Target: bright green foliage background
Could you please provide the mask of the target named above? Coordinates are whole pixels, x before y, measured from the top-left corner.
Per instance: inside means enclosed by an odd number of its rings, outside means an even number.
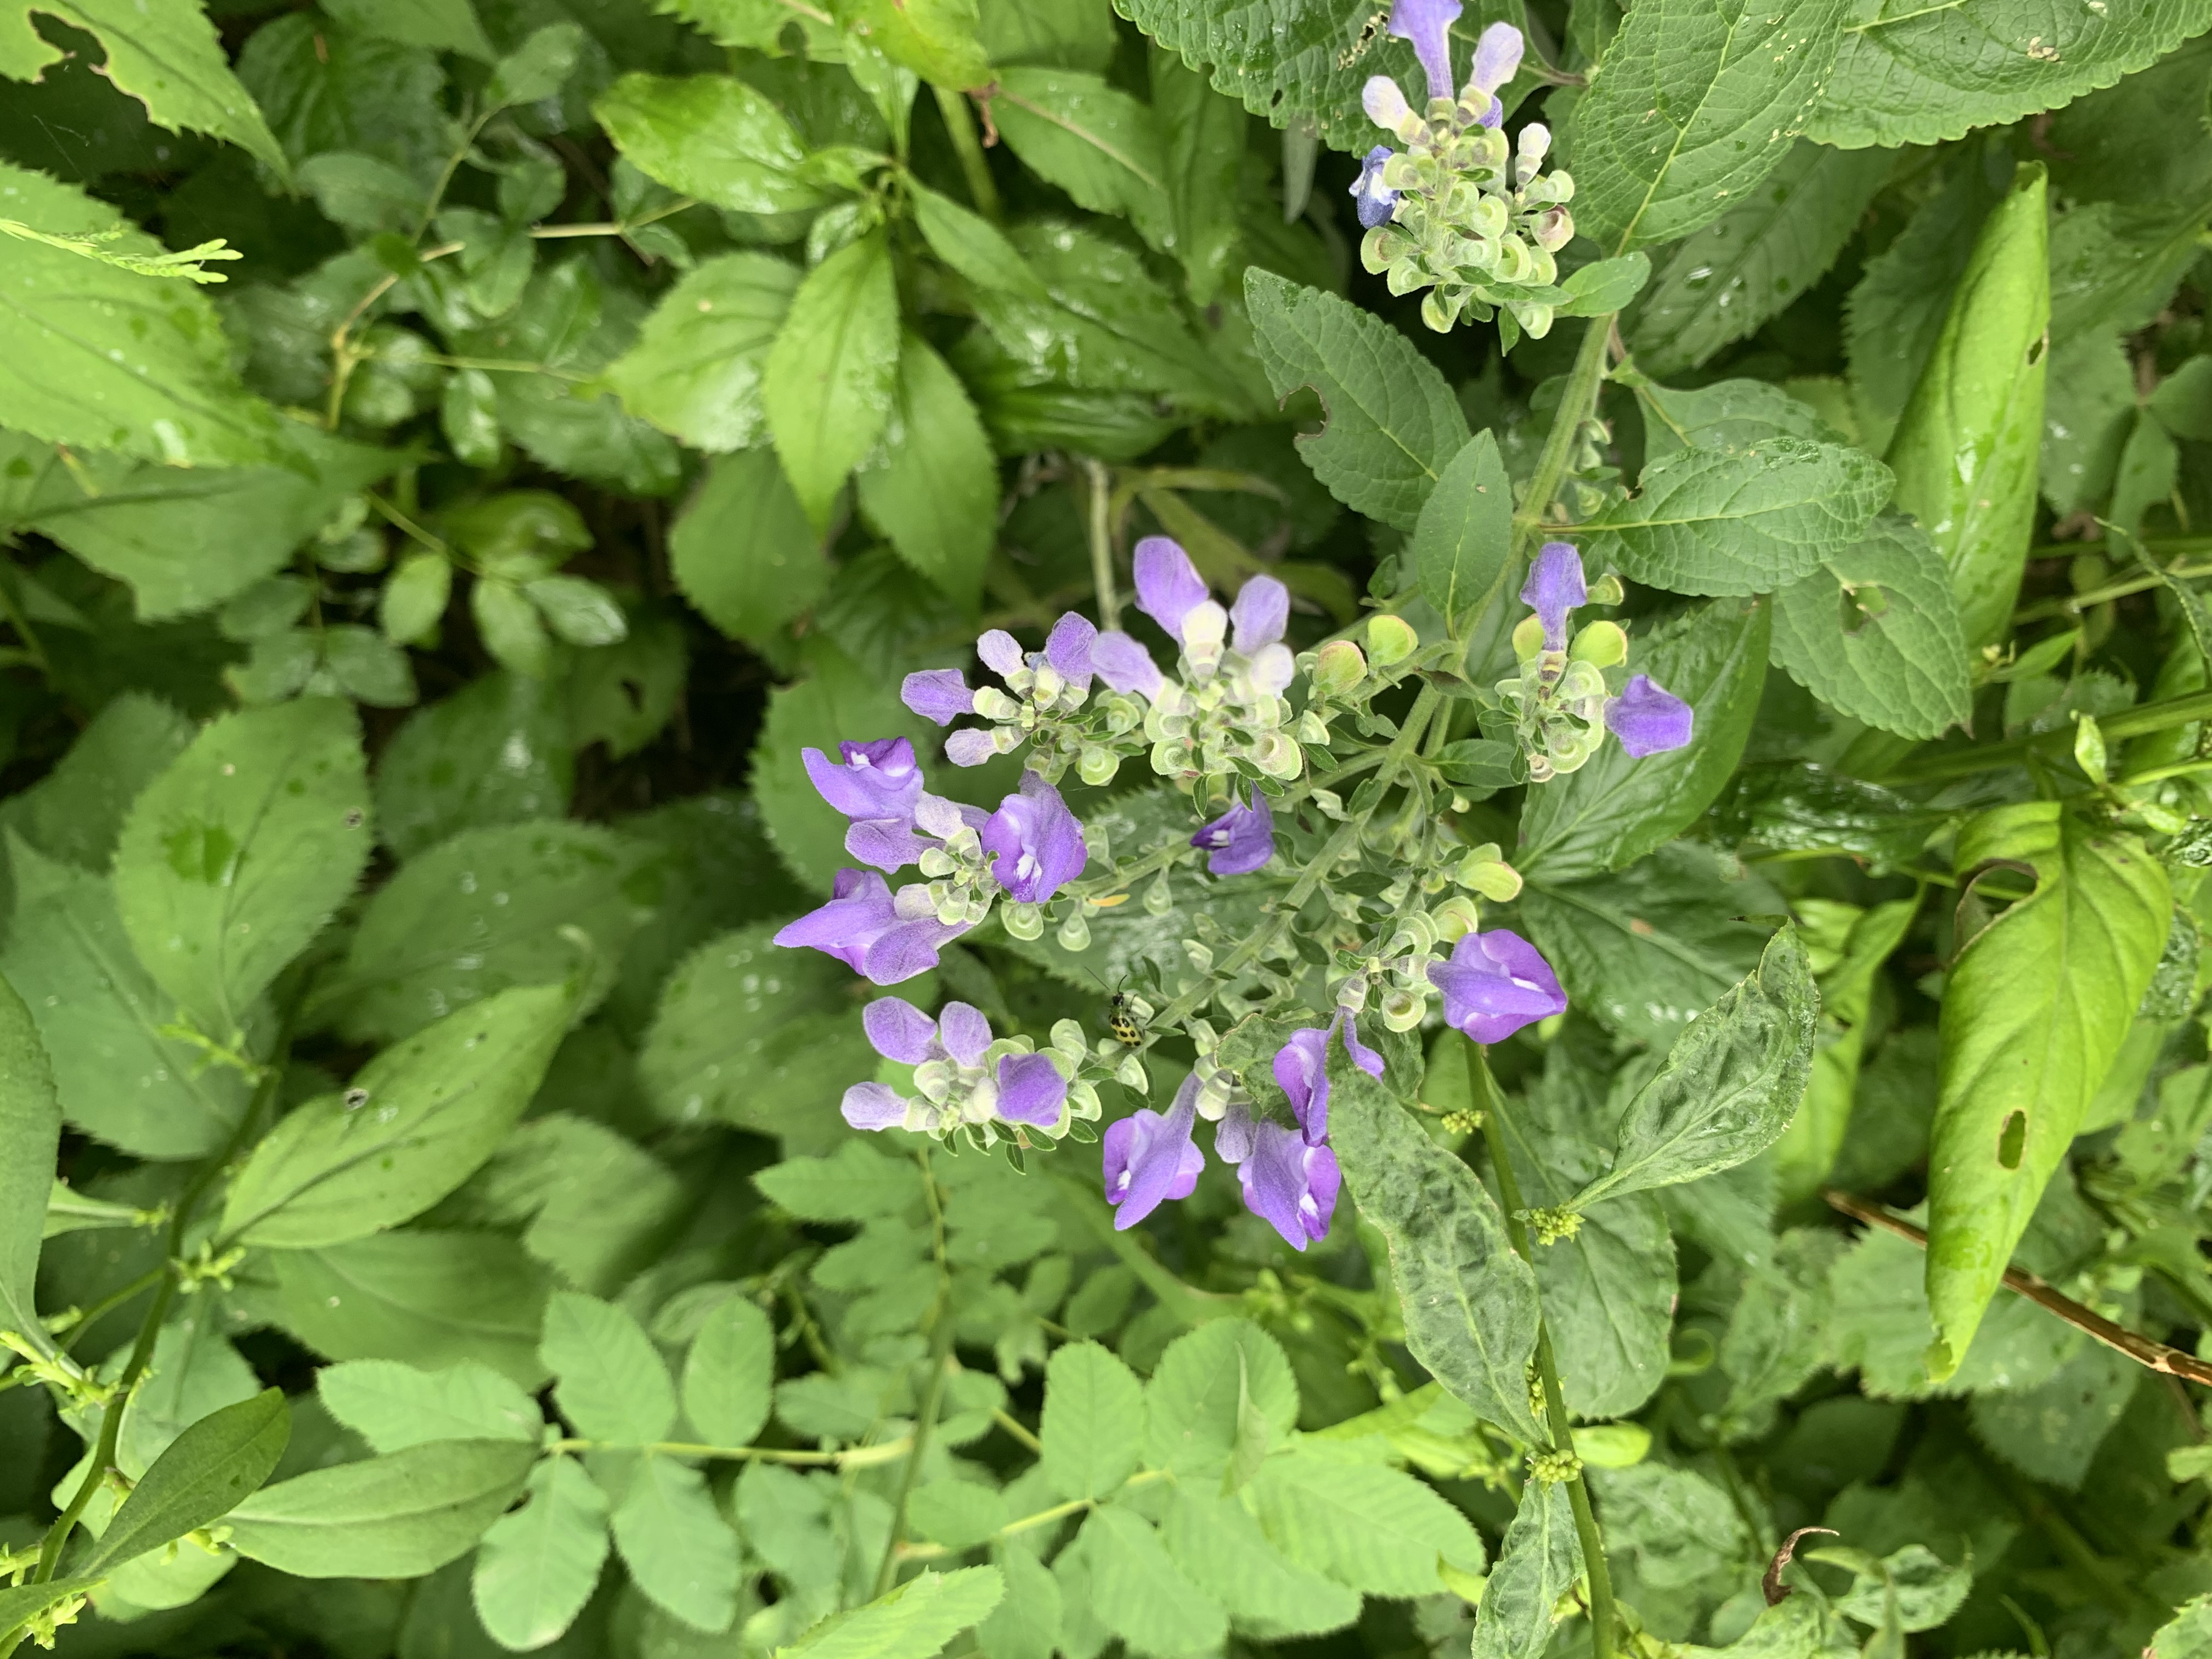
[[[1299,0],[0,0],[0,1653],[52,1638],[64,1656],[634,1659],[1560,1656],[1588,1644],[1586,1562],[1565,1486],[1532,1476],[1540,1317],[1636,1659],[2212,1654],[2208,1397],[2001,1287],[2008,1263],[2152,1345],[2212,1352],[2212,1064],[2207,1055],[2212,535],[2212,2],[1479,0],[1457,33],[1510,20],[1530,41],[1510,120],[1545,119],[1577,185],[1568,313],[1545,339],[1433,334],[1361,264],[1349,201],[1369,74],[1419,75],[1373,7]],[[945,793],[995,803],[1012,766],[957,772],[895,693],[908,671],[966,665],[981,627],[1037,637],[1152,532],[1174,535],[1218,590],[1267,569],[1296,595],[1298,647],[1385,611],[1465,648],[1435,769],[1468,843],[1498,842],[1526,885],[1487,917],[1537,942],[1574,1006],[1497,1048],[1487,1145],[1458,1036],[1393,1039],[1386,1079],[1340,1075],[1334,1127],[1347,1188],[1327,1242],[1296,1255],[1243,1207],[1224,1168],[1138,1231],[1115,1232],[1085,1143],[1009,1163],[844,1127],[839,1096],[877,1071],[848,971],[769,937],[830,890],[844,826],[805,781],[801,749],[905,733]],[[1694,706],[1695,745],[1526,787],[1476,705],[1511,665],[1526,541],[1547,516],[1620,578],[1635,665]],[[1252,928],[1266,890],[1177,882],[1097,916],[1083,952],[979,930],[900,994],[1039,1036]],[[1122,854],[1188,834],[1188,806],[1130,769],[1072,803]],[[1264,1097],[1278,1030],[1223,1016],[1221,1059]],[[1930,1243],[1844,1221],[1824,1191],[1928,1228]],[[1155,1104],[1191,1063],[1175,1035],[1149,1054]],[[1556,419],[1576,440],[1534,489]],[[1528,1207],[1559,1236],[1516,1249]]]

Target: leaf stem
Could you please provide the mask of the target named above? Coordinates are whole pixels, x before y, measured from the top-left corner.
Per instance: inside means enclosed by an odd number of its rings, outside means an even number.
[[[929,1372],[893,1503],[891,1520],[871,1599],[888,1594],[896,1580],[907,1522],[908,1504],[940,1412],[948,1374],[953,1364],[953,1344],[958,1322],[952,1304],[951,1273],[941,1194],[931,1168],[927,1146],[916,1149],[933,1228],[933,1253],[940,1279],[933,1305]]]
[[[836,1450],[814,1450],[753,1446],[731,1447],[699,1443],[656,1442],[633,1444],[568,1437],[555,1441],[549,1449],[555,1451],[629,1450],[712,1459],[751,1461],[796,1466],[824,1466],[851,1469],[889,1462],[906,1453],[913,1444],[911,1436],[884,1443]]]
[[[1088,528],[1093,579],[1102,629],[1118,629],[1121,605],[1115,586],[1115,562],[1111,532],[1110,494],[1108,469],[1095,458],[1080,457],[1088,486]]]
[[[957,156],[975,209],[983,217],[996,223],[1002,216],[1002,206],[966,96],[957,89],[933,84],[932,90]]]
[[[1513,552],[1522,555],[1542,533],[1553,501],[1566,477],[1573,443],[1583,420],[1595,410],[1605,374],[1607,346],[1616,313],[1590,318],[1553,423],[1514,520]]]
[[[1470,1039],[1467,1045],[1467,1064],[1472,1105],[1482,1115],[1482,1131],[1498,1184],[1510,1237],[1516,1253],[1534,1267],[1534,1258],[1521,1212],[1524,1207],[1505,1139],[1503,1100],[1490,1073],[1482,1046]],[[1615,1613],[1608,1565],[1585,1481],[1578,1462],[1568,1481],[1570,1500],[1589,1583],[1592,1659],[1613,1659]],[[1555,1452],[1574,1456],[1573,1438],[1548,1328],[1540,1314],[1535,1359]]]
[[[2072,742],[2072,727],[1966,750],[1938,752],[1916,763],[1910,758],[1873,781],[1887,784],[1941,781],[2029,762],[2045,750],[2063,750]],[[2120,711],[2098,721],[2107,741],[2128,738],[2172,727],[2212,719],[2212,692],[2197,692]]]

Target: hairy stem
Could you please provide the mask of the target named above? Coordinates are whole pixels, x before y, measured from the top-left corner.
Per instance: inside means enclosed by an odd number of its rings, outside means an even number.
[[[1552,426],[1514,520],[1513,551],[1522,556],[1542,535],[1547,516],[1566,475],[1572,447],[1583,422],[1594,412],[1605,376],[1605,358],[1613,314],[1590,318]]]
[[[1089,541],[1096,597],[1102,629],[1118,629],[1121,605],[1116,589],[1115,553],[1112,542],[1109,479],[1107,468],[1095,458],[1080,459],[1087,484]]]
[[[1502,1097],[1491,1076],[1482,1047],[1470,1039],[1466,1048],[1471,1102],[1482,1116],[1482,1131],[1498,1183],[1510,1239],[1517,1254],[1534,1266],[1526,1228],[1518,1213],[1524,1208],[1505,1138]],[[1578,1464],[1568,1482],[1570,1498],[1588,1577],[1592,1659],[1613,1659],[1615,1619],[1613,1593],[1602,1540]],[[1548,1328],[1540,1314],[1535,1358],[1555,1452],[1574,1455],[1573,1439]]]
[[[985,218],[996,222],[1002,216],[1001,204],[966,97],[958,90],[935,84],[932,89],[957,155],[975,210]]]

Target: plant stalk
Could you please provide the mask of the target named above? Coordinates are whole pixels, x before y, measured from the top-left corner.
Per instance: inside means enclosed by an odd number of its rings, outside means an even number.
[[[1614,319],[1611,313],[1590,319],[1552,426],[1514,520],[1513,553],[1522,556],[1544,531],[1546,518],[1565,478],[1573,443],[1583,421],[1595,409],[1604,378],[1607,346]]]
[[[1002,206],[966,97],[958,90],[935,84],[932,89],[957,155],[974,208],[981,216],[996,223],[1002,216]]]

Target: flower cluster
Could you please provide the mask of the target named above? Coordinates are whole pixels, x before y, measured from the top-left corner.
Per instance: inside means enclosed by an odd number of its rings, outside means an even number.
[[[1031,1131],[1054,1140],[1066,1136],[1072,1118],[1097,1119],[1101,1109],[1096,1089],[1075,1076],[1086,1054],[1083,1032],[1070,1020],[1054,1030],[1054,1048],[1040,1053],[1025,1036],[995,1039],[987,1017],[967,1003],[947,1002],[935,1020],[900,998],[884,996],[868,1004],[862,1018],[871,1045],[885,1059],[913,1067],[913,1096],[903,1096],[880,1080],[854,1084],[844,1094],[842,1114],[854,1128],[877,1131],[897,1127],[944,1139],[964,1129],[971,1143],[986,1149],[1004,1137],[1027,1146]]]
[[[1609,620],[1589,623],[1569,639],[1568,626],[1572,611],[1590,600],[1580,555],[1566,542],[1550,542],[1542,546],[1520,596],[1534,612],[1517,626],[1512,637],[1521,672],[1497,684],[1496,692],[1515,716],[1518,738],[1534,782],[1577,770],[1594,756],[1608,730],[1618,736],[1626,752],[1636,758],[1685,747],[1692,738],[1692,708],[1641,674],[1630,676],[1617,695],[1608,691],[1604,671],[1624,663],[1628,650],[1626,632]]]
[[[1519,69],[1524,41],[1513,25],[1493,22],[1479,40],[1468,80],[1454,97],[1449,30],[1462,11],[1461,0],[1395,0],[1389,33],[1413,42],[1428,81],[1426,107],[1416,111],[1392,77],[1376,76],[1364,88],[1363,102],[1369,117],[1405,147],[1370,149],[1352,191],[1363,226],[1362,261],[1398,295],[1425,289],[1421,315],[1431,328],[1446,331],[1465,313],[1484,321],[1503,308],[1533,337],[1548,332],[1557,300],[1555,253],[1571,239],[1573,182],[1565,171],[1542,172],[1551,135],[1540,123],[1527,125],[1511,147],[1502,131],[1503,105],[1496,93]]]
[[[1089,857],[1082,830],[1055,787],[1033,772],[990,814],[928,793],[910,741],[903,738],[840,744],[842,766],[812,747],[802,751],[809,775],[825,800],[850,820],[846,851],[873,869],[840,872],[830,902],[787,925],[775,936],[776,945],[814,948],[836,957],[878,985],[897,983],[936,966],[942,946],[982,921],[1000,896],[1030,915],[1081,872]],[[902,886],[895,894],[877,871],[894,872],[917,864],[927,880]]]

